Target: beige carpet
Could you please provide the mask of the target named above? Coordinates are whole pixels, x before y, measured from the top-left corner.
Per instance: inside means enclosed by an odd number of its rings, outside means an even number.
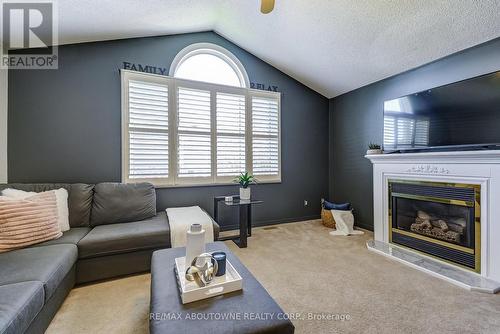
[[[307,318],[309,312],[316,316],[341,314],[348,315],[349,320],[293,320],[297,333],[500,333],[500,295],[492,295],[470,292],[386,258],[368,251],[364,242],[373,236],[369,232],[365,236],[333,237],[317,220],[283,225],[273,228],[256,228],[247,249],[240,249],[230,242],[226,242],[287,313],[299,313]],[[80,287],[73,290],[50,325],[47,333],[147,333],[147,321],[149,302],[149,275],[141,275]]]

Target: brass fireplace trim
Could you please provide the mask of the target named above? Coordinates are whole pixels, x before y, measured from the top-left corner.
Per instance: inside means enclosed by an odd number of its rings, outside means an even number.
[[[446,262],[477,273],[481,273],[481,209],[480,205],[481,201],[481,185],[475,184],[454,183],[410,180],[388,179],[389,213],[389,219],[388,223],[389,227],[389,242],[412,251]],[[454,244],[444,241],[428,237],[415,233],[399,230],[392,227],[392,201],[391,199],[393,195],[400,197],[405,198],[430,201],[461,206],[473,207],[475,214],[475,222],[474,227],[475,241],[474,248],[470,248]],[[392,242],[392,232],[411,236],[416,238],[445,246],[471,254],[474,254],[475,262],[475,266],[472,268],[417,250]],[[400,183],[437,186],[464,188],[470,188],[474,189],[475,199],[475,203],[464,201],[446,199],[427,196],[412,195],[395,193],[393,194],[391,184],[393,183]]]
[[[459,200],[446,199],[442,198],[429,196],[413,195],[397,193],[392,193],[392,196],[394,196],[402,198],[414,199],[428,201],[454,205],[470,207],[474,207],[474,202],[465,201]]]

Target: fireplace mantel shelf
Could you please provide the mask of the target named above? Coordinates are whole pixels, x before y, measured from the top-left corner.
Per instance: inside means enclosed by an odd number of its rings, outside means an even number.
[[[365,158],[369,159],[372,163],[448,163],[459,163],[492,164],[500,164],[500,150],[478,150],[476,151],[460,151],[438,152],[403,153],[382,154],[370,155],[365,155]]]

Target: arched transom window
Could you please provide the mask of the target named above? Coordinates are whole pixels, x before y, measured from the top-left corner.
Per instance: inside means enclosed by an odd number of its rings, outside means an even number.
[[[246,88],[250,85],[245,69],[238,59],[229,51],[219,46],[208,43],[198,43],[189,46],[179,52],[172,64],[169,75],[178,78],[225,85]]]

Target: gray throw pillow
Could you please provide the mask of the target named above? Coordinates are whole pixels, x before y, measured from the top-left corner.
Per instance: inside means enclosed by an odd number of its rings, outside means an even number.
[[[139,221],[150,218],[156,215],[156,195],[154,185],[147,183],[126,184],[120,183],[100,183],[95,185],[93,202],[91,216],[91,226]]]

